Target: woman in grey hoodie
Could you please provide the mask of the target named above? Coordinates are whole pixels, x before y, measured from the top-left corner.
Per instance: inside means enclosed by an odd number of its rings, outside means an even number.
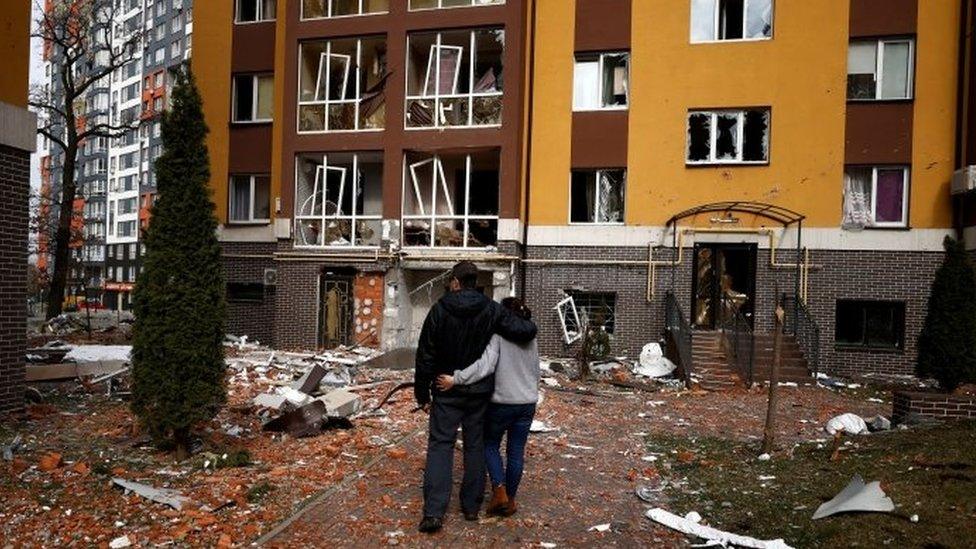
[[[448,390],[455,385],[472,384],[493,374],[495,378],[494,391],[486,414],[484,434],[486,463],[493,489],[492,499],[487,509],[488,513],[509,516],[516,512],[515,496],[523,473],[525,448],[539,395],[540,369],[536,339],[518,345],[495,334],[480,358],[465,369],[455,371],[453,376],[443,375],[437,378],[437,387],[442,390]],[[531,311],[517,298],[511,297],[503,300],[502,305],[526,320],[531,319]],[[506,451],[507,463],[503,466],[500,450],[502,437],[507,433]]]

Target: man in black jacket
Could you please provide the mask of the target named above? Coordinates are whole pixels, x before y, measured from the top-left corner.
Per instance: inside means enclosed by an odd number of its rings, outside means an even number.
[[[432,391],[432,383],[439,374],[452,374],[455,370],[467,367],[481,356],[493,334],[498,334],[514,342],[525,342],[535,338],[537,327],[529,320],[521,319],[476,289],[478,270],[472,262],[462,261],[454,266],[450,283],[450,291],[433,306],[426,317],[419,339],[415,367],[415,394],[418,405],[429,410],[429,432],[424,482],[424,515],[419,530],[430,533],[440,530],[451,494],[454,450],[458,427],[462,426],[464,453],[464,476],[460,493],[462,510],[467,520],[476,520],[484,495],[486,475],[484,457],[483,430],[484,415],[493,390],[494,381],[492,376],[474,384],[455,387],[448,391]]]

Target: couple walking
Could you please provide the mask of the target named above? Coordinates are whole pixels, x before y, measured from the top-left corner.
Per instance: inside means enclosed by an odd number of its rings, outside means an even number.
[[[451,496],[454,450],[458,427],[462,427],[464,458],[464,474],[460,492],[461,509],[466,520],[476,520],[484,498],[486,467],[492,483],[492,497],[487,513],[508,516],[516,512],[515,497],[522,474],[524,451],[538,398],[539,362],[535,338],[537,330],[527,307],[517,298],[507,298],[498,304],[477,290],[478,268],[471,262],[463,261],[453,267],[449,292],[432,307],[425,320],[419,339],[415,370],[415,393],[417,404],[429,412],[429,432],[424,481],[424,508],[419,530],[430,534],[441,529]],[[500,452],[501,439],[507,434],[505,465]]]

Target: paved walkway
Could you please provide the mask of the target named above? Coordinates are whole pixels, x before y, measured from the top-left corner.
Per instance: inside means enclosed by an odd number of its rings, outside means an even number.
[[[550,391],[537,417],[560,429],[557,433],[533,434],[528,447],[526,475],[520,490],[520,512],[509,519],[484,518],[475,524],[462,520],[457,495],[461,463],[461,451],[456,454],[455,489],[443,532],[429,537],[415,531],[421,516],[422,497],[421,482],[427,429],[416,431],[399,445],[407,452],[389,451],[360,477],[328,492],[268,542],[271,547],[304,546],[357,547],[385,545],[464,547],[484,547],[502,544],[510,546],[635,546],[662,546],[685,545],[675,534],[658,528],[642,515],[648,507],[633,494],[636,484],[654,484],[655,470],[642,460],[642,437],[637,433],[637,414],[645,401],[640,395],[588,396]],[[610,523],[610,529],[601,533],[589,528]]]

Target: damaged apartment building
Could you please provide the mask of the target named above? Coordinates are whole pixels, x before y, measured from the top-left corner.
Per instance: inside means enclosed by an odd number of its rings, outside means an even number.
[[[494,297],[525,295],[540,327],[540,350],[548,355],[575,355],[585,326],[610,332],[613,355],[637,356],[645,344],[662,340],[686,371],[711,366],[697,349],[724,333],[726,361],[739,377],[762,376],[776,304],[785,305],[791,372],[911,374],[932,277],[940,262],[944,236],[957,234],[966,220],[953,214],[953,204],[968,205],[973,121],[971,81],[973,1],[955,0],[924,5],[918,0],[840,0],[829,2],[762,0],[228,0],[197,7],[196,66],[210,128],[213,185],[228,282],[229,330],[283,348],[364,344],[387,349],[414,345],[426,311],[446,289],[448,268],[465,258],[483,267],[482,290]]]

